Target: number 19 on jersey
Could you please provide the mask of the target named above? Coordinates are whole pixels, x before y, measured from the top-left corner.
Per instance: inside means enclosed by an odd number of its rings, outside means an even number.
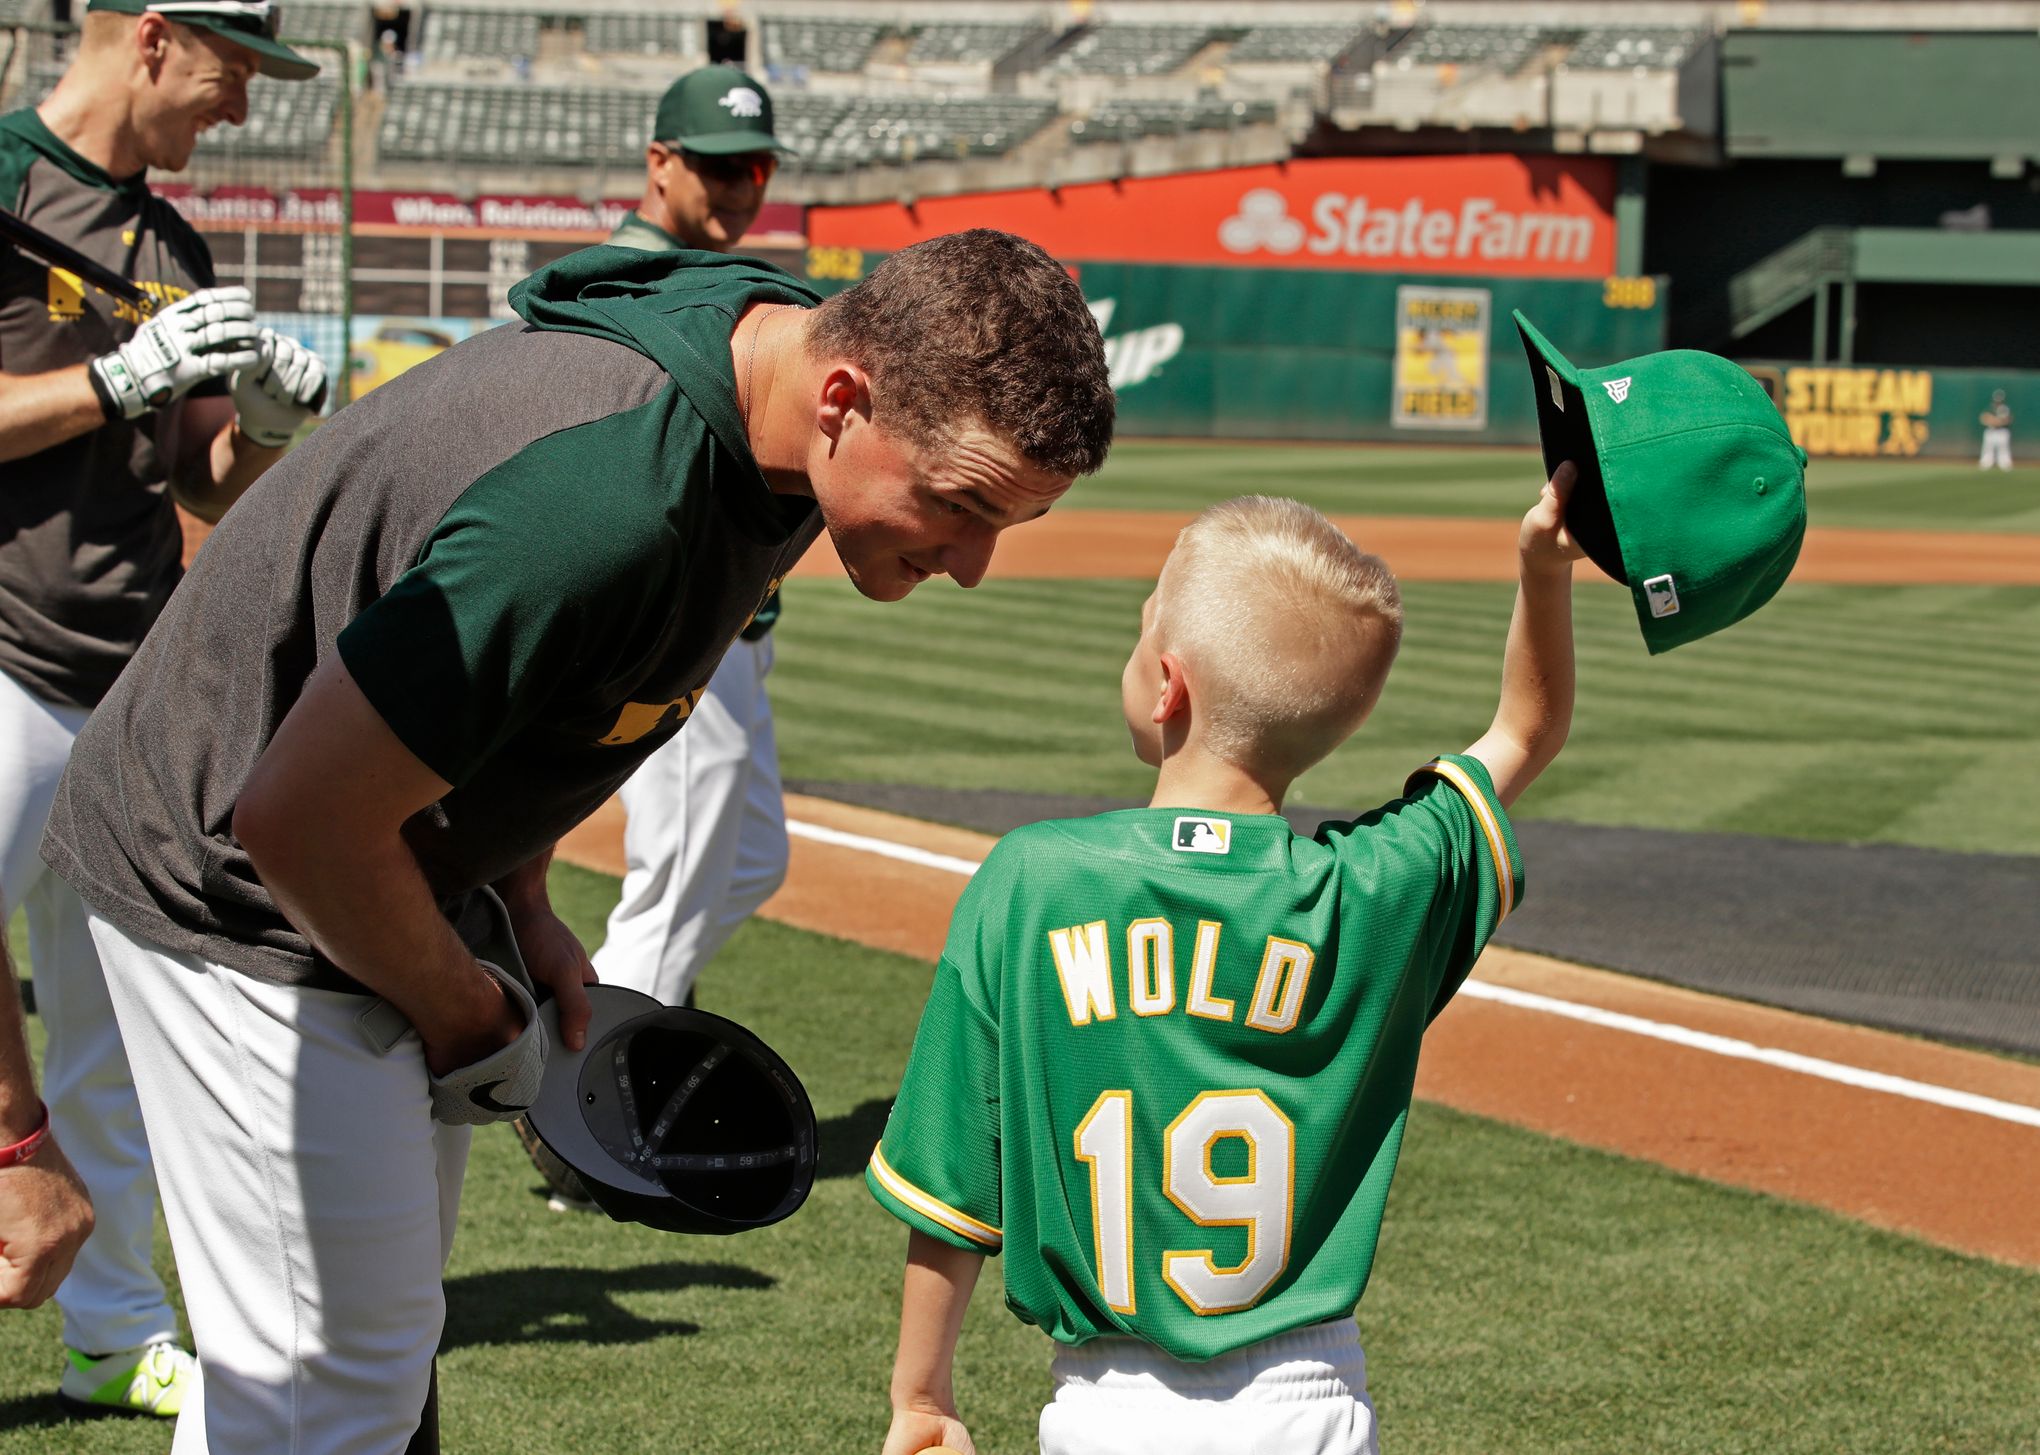
[[[1166,1249],[1160,1255],[1160,1274],[1179,1299],[1197,1315],[1214,1315],[1251,1308],[1283,1273],[1289,1259],[1294,1195],[1294,1128],[1288,1117],[1259,1090],[1216,1090],[1200,1093],[1172,1120],[1162,1138],[1161,1183],[1169,1202],[1200,1227],[1240,1227],[1246,1230],[1246,1254],[1236,1266],[1218,1265],[1212,1249]],[[1140,1159],[1133,1145],[1133,1093],[1124,1089],[1103,1091],[1074,1132],[1075,1157],[1089,1172],[1097,1278],[1111,1310],[1129,1316],[1136,1314],[1134,1275],[1136,1249],[1135,1191]],[[1246,1157],[1245,1172],[1220,1176],[1214,1165],[1214,1149],[1230,1138],[1243,1143]]]

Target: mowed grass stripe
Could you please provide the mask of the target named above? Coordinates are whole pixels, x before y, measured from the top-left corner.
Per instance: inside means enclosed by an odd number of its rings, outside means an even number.
[[[1248,493],[1291,495],[1330,513],[1504,518],[1521,514],[1533,503],[1545,473],[1538,450],[1433,444],[1425,446],[1329,445],[1306,443],[1209,443],[1128,439],[1118,442],[1099,476],[1079,482],[1061,508],[1185,510]],[[2040,532],[2040,471],[1982,472],[1960,460],[1865,461],[1817,459],[1808,463],[1808,516],[1816,527]]]
[[[1654,659],[1645,653],[1628,600],[1615,588],[1591,585],[1578,592],[1576,623],[1580,692],[1572,740],[1558,766],[1517,805],[1517,816],[1900,842],[1959,849],[2040,853],[2040,775],[2011,775],[1998,796],[1951,797],[1925,763],[1956,774],[1981,752],[2030,756],[2040,745],[2040,714],[2031,685],[2040,673],[2040,591],[1995,588],[1795,586],[1738,627]],[[794,582],[775,688],[788,776],[1143,797],[1153,782],[1128,752],[1116,690],[1146,582],[998,582],[942,599],[940,611],[869,608],[849,631],[846,613],[864,604],[838,582]],[[1484,731],[1494,711],[1512,588],[1503,583],[1407,583],[1405,644],[1379,709],[1357,739],[1298,782],[1294,801],[1365,808],[1394,796],[1409,768],[1436,752],[1458,750]],[[1079,628],[1084,617],[1128,623],[1124,629]],[[801,639],[804,621],[826,644]]]

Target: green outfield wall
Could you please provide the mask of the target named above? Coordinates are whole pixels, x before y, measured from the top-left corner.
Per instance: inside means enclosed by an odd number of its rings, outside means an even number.
[[[1410,274],[1087,262],[1075,270],[1103,333],[1120,409],[1121,433],[1128,436],[1529,443],[1537,439],[1531,375],[1510,311],[1520,308],[1568,357],[1589,368],[1659,349],[1664,339],[1664,288],[1654,278],[1566,279],[1434,277]],[[876,266],[880,255],[818,248],[810,259],[810,278],[823,292],[839,289]]]
[[[1796,441],[1814,457],[1977,457],[1981,446],[1981,416],[2001,388],[2013,417],[2013,458],[2040,459],[2040,371],[1937,368],[1844,367],[1775,361],[1742,361],[1772,394]]]

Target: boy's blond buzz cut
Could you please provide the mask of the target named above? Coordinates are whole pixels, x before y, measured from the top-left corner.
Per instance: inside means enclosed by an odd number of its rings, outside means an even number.
[[[1254,494],[1212,505],[1184,528],[1162,570],[1155,592],[1156,648],[1181,658],[1189,675],[1193,713],[1208,752],[1250,772],[1290,780],[1327,755],[1358,727],[1378,698],[1400,641],[1403,609],[1395,577],[1381,559],[1362,550],[1319,511],[1298,501]]]

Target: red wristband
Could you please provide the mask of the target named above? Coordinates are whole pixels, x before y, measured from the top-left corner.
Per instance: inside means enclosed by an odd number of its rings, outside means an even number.
[[[0,1147],[0,1169],[16,1166],[30,1160],[50,1137],[50,1124],[46,1105],[38,1101],[40,1120],[35,1130],[22,1140],[10,1146]]]

